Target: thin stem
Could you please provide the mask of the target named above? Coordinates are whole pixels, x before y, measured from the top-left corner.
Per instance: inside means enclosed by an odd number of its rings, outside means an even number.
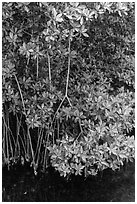
[[[38,151],[39,153],[39,149],[41,148],[41,146],[43,135],[43,129],[42,127],[38,133],[38,138],[37,145],[35,153],[35,159]]]
[[[67,98],[68,87],[69,81],[70,67],[70,59],[71,61],[70,52],[70,47],[71,37],[71,33],[70,31],[69,40],[69,45],[68,50],[69,54],[68,59],[68,71],[67,75],[66,88],[65,95]]]
[[[47,152],[47,148],[49,140],[49,135],[48,133],[47,137],[45,149],[44,156],[43,169],[44,172],[45,170],[45,166],[47,169],[47,158],[46,160]]]
[[[17,148],[18,146],[20,150],[19,138],[19,134],[21,125],[21,121],[20,123],[22,116],[21,114],[20,122],[16,113],[17,124],[16,135],[17,135],[15,149],[15,156],[17,152]]]
[[[28,128],[28,137],[31,151],[33,164],[34,168],[35,166],[35,160],[34,153],[32,145],[31,136],[30,137],[29,126]]]
[[[14,75],[15,79],[20,93],[21,98],[24,111],[25,116],[26,114],[25,106],[24,102],[22,92],[17,78],[15,74]]]
[[[27,149],[27,141],[28,137],[26,132],[24,128],[23,127],[22,125],[22,132],[23,130],[22,139],[24,142],[25,149],[26,155],[25,153],[25,158],[27,158],[27,152],[28,154]]]
[[[5,127],[3,120],[2,123],[2,147],[4,159],[4,162],[6,157],[5,152],[5,141],[6,129],[6,125]]]
[[[8,167],[9,169],[9,150],[8,137],[8,131],[6,129],[6,148],[7,146],[6,151],[7,149],[6,153],[7,151],[7,157]]]
[[[29,157],[29,151],[30,153],[29,148],[29,127],[27,125],[27,129],[26,142],[26,149],[27,155],[26,156],[28,157],[27,160]]]
[[[54,120],[56,116],[56,115],[61,107],[66,97],[65,95],[61,102],[57,110],[54,115],[52,123],[53,121],[54,123]]]
[[[28,74],[29,67],[28,67],[30,60],[30,56],[28,56],[27,61],[26,70],[25,68],[26,74],[27,76]]]
[[[38,154],[36,164],[38,165],[39,160],[40,156],[40,152],[42,143],[43,135],[43,129],[41,132],[40,142],[38,150]]]
[[[59,125],[59,121],[57,119],[57,135],[59,140],[59,134],[60,130],[59,127],[60,129]]]
[[[39,68],[39,58],[37,54],[37,78],[38,80]]]
[[[3,156],[2,159],[2,165],[5,165],[6,159],[5,151],[2,147],[2,153],[3,151],[2,156]]]
[[[70,52],[71,38],[71,32],[70,30],[69,39],[69,43],[68,50],[69,54],[68,59],[68,70],[67,75],[66,86],[65,95],[60,104],[57,110],[54,115],[51,125],[51,127],[53,123],[56,116],[56,115],[60,109],[65,99],[67,98],[68,101],[70,106],[72,106],[70,101],[68,97],[68,86],[69,82],[70,68],[70,63],[71,57]],[[49,80],[51,76],[50,69],[50,63],[49,64]],[[47,61],[50,62],[49,60]]]
[[[10,150],[11,154],[11,156],[13,160],[13,155],[14,155],[13,153],[13,149],[11,140],[10,133],[9,135],[9,147],[11,151]]]
[[[74,142],[74,141],[78,140],[78,139],[81,135],[82,133],[83,135],[83,131],[81,125],[80,120],[77,122],[79,122],[80,132],[77,137],[73,140],[73,144]]]
[[[25,156],[26,154],[26,152],[25,145],[21,136],[22,135],[19,135],[20,139],[21,140],[24,151]]]
[[[50,57],[48,52],[47,50],[48,63],[49,76],[49,81],[51,86],[51,66]]]
[[[70,106],[72,107],[72,105],[68,96],[66,96],[66,97],[68,101]]]
[[[38,80],[39,70],[39,44],[37,47],[37,57],[36,55],[37,63],[37,78]],[[37,41],[39,42],[39,37],[38,35]]]
[[[9,118],[9,113],[6,109],[5,118],[5,125],[6,123],[5,128],[5,150],[6,160],[8,161],[6,161],[8,164],[8,170],[9,168],[10,157],[9,152],[9,147],[8,134],[8,129],[9,125],[8,127],[9,122],[8,124]]]
[[[11,130],[9,126],[7,126],[4,115],[2,118],[3,118],[3,122],[5,127],[7,130],[8,132],[9,130],[10,134],[12,137],[14,144],[15,146],[15,140]],[[5,135],[5,134],[6,133],[2,134]]]

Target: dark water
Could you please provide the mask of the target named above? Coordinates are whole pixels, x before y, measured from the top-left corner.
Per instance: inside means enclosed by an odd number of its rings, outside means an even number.
[[[2,183],[2,196],[3,202],[51,202],[111,202],[135,202],[135,163],[129,163],[123,168],[119,171],[113,172],[110,170],[106,170],[102,173],[96,177],[89,176],[86,180],[82,177],[78,176],[73,176],[67,181],[51,168],[48,169],[47,173],[44,174],[40,173],[36,176],[34,175],[33,170],[28,166],[21,167],[17,167],[9,171],[5,168],[3,168],[2,173],[3,180]]]

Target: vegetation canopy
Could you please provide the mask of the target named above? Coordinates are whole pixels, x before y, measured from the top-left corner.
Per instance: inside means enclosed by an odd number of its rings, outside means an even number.
[[[126,161],[134,161],[134,125],[134,112],[135,72],[134,68],[135,52],[134,46],[135,42],[135,4],[130,2],[124,3],[112,2],[79,2],[9,2],[3,2],[2,13],[2,29],[3,33],[2,40],[3,45],[2,56],[3,63],[2,68],[3,113],[2,117],[3,127],[2,146],[3,164],[9,167],[19,162],[23,165],[27,162],[30,162],[34,169],[36,175],[38,170],[44,171],[50,165],[59,171],[60,175],[66,177],[72,174],[85,176],[94,175],[107,168],[114,170],[118,169]]]

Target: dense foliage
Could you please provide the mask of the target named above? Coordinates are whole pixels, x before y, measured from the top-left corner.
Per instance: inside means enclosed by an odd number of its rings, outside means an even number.
[[[134,17],[134,3],[113,3],[107,2],[89,3],[76,3],[60,2],[56,3],[38,2],[34,3],[24,2],[4,2],[2,10],[3,18],[3,36],[2,40],[3,46],[2,54],[3,62],[3,119],[3,163],[9,166],[19,161],[23,164],[27,161],[31,163],[36,174],[38,167],[44,171],[46,167],[50,164],[58,170],[62,176],[66,176],[73,173],[76,175],[96,175],[98,171],[108,168],[117,169],[126,161],[134,159],[134,134],[132,134],[134,127],[134,92],[135,86],[134,73],[134,56],[135,52],[134,45],[135,32]]]

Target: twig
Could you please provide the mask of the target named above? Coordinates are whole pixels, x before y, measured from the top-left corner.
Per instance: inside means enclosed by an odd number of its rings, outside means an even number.
[[[22,138],[20,134],[19,133],[20,140],[21,140],[24,151],[25,156],[26,154],[26,152],[25,145]]]
[[[78,139],[81,135],[82,133],[83,135],[83,131],[81,125],[80,120],[77,122],[79,122],[80,132],[77,137],[73,140],[73,144],[74,142],[74,141],[78,140]]]
[[[30,143],[29,138],[29,128],[27,124],[27,129],[26,142],[26,154],[27,152],[26,156],[28,157],[27,160],[29,157],[29,141]]]
[[[37,78],[38,80],[39,68],[39,44],[37,47]],[[37,39],[39,42],[39,35]]]
[[[57,136],[59,140],[59,131],[60,133],[59,127],[60,129],[59,125],[59,121],[57,119]]]
[[[28,137],[31,150],[32,158],[33,165],[35,168],[35,162],[34,151],[32,146],[31,135],[30,137],[29,126],[28,128]],[[34,170],[35,170],[35,169],[34,168]]]
[[[71,32],[70,30],[69,41],[69,45],[68,50],[69,54],[68,59],[68,71],[67,75],[66,86],[65,95],[60,104],[55,114],[54,113],[53,121],[51,122],[53,122],[56,116],[56,115],[61,107],[65,99],[67,98],[68,101],[70,106],[72,106],[72,105],[68,97],[68,87],[69,81],[70,67],[70,58],[71,60],[70,51],[70,46],[71,36]]]
[[[59,106],[54,115],[52,122],[53,123],[56,116],[56,115],[61,107],[66,97],[65,95],[61,102]]]
[[[38,164],[40,156],[40,152],[42,143],[43,135],[43,129],[42,131],[40,139],[40,142],[38,150],[38,154],[36,164],[38,167]]]
[[[14,144],[15,146],[15,140],[11,130],[9,126],[7,126],[4,116],[3,117],[2,116],[4,125],[10,133],[12,137]],[[5,130],[4,133],[3,135],[5,135]]]
[[[8,170],[9,168],[9,150],[8,137],[8,133],[6,129],[6,142],[7,150],[7,154],[8,166]]]
[[[70,106],[72,107],[72,105],[68,96],[66,96],[66,97],[68,101]]]
[[[38,79],[39,67],[39,59],[37,54],[37,79]]]
[[[51,85],[51,66],[50,57],[48,52],[47,50],[48,63],[49,76],[49,77],[50,87]]]
[[[25,117],[26,115],[25,105],[24,102],[22,92],[17,78],[15,74],[14,75],[15,79],[20,93],[21,98],[24,111]]]
[[[70,51],[70,46],[71,36],[71,32],[70,30],[69,41],[69,45],[68,50],[69,54],[68,59],[68,71],[67,75],[66,88],[65,95],[67,98],[68,87],[69,81],[70,67],[70,58],[71,60]]]
[[[11,155],[12,159],[13,157],[14,154],[13,153],[13,148],[10,135],[9,136],[9,144]]]
[[[47,147],[49,140],[49,134],[48,132],[46,143],[44,154],[43,168],[43,171],[45,171],[45,166],[47,169],[47,161],[46,157],[47,153]]]
[[[15,147],[15,156],[13,157],[15,157],[17,153],[17,149],[19,140],[18,137],[19,139],[18,135],[19,137],[19,133],[20,125],[16,114],[17,123],[17,127],[16,132],[17,130],[16,135],[17,135]]]
[[[38,134],[38,138],[36,150],[35,155],[35,159],[38,151],[37,162],[35,163],[39,163],[38,162],[39,159],[41,146],[43,137],[43,128],[41,128],[40,132]]]

